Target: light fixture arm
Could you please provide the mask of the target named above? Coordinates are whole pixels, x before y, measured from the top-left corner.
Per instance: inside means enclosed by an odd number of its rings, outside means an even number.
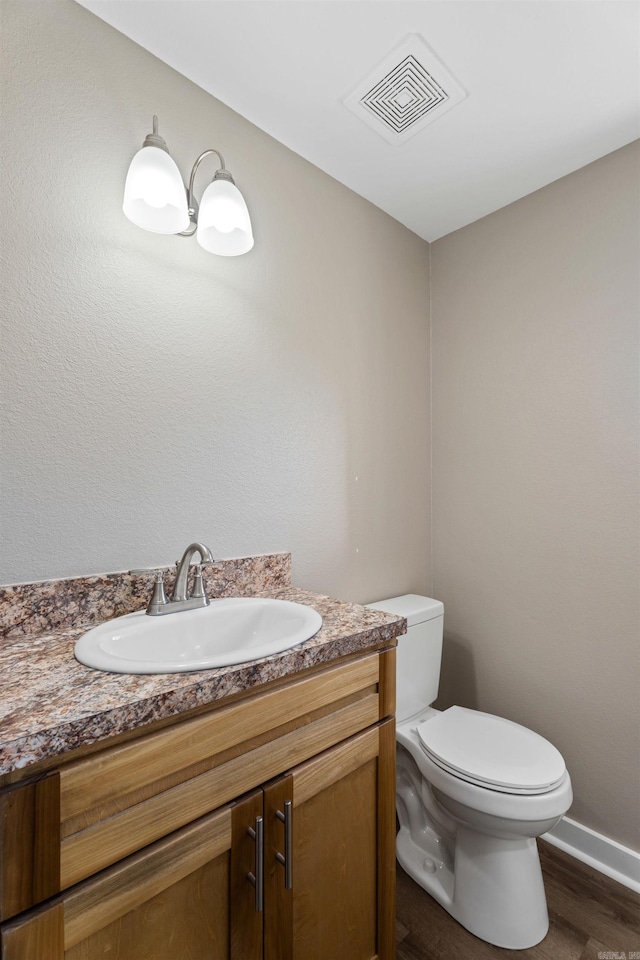
[[[217,150],[212,148],[205,151],[196,159],[191,172],[187,194],[188,213],[192,227],[190,230],[179,233],[180,236],[193,236],[197,230],[198,204],[194,192],[194,184],[197,171],[202,161],[210,155],[215,154],[219,159],[220,163],[220,167],[216,172],[213,179],[223,179],[228,181],[234,183],[233,177],[226,168],[222,154]]]

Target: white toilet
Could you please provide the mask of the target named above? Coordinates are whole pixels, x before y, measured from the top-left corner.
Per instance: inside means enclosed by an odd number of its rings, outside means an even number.
[[[572,804],[572,784],[561,755],[551,743],[523,726],[501,718],[456,706],[439,713],[430,706],[437,697],[441,662],[444,608],[441,602],[412,594],[368,605],[407,618],[409,632],[397,640],[397,748],[396,809],[400,825],[396,845],[397,858],[404,870],[469,931],[490,943],[509,949],[524,949],[541,942],[548,930],[549,923],[541,870],[535,838],[553,827]]]

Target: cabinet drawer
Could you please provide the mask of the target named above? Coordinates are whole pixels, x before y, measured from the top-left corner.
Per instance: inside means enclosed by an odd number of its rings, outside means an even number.
[[[258,734],[271,732],[290,721],[377,684],[379,680],[379,655],[375,654],[293,682],[285,687],[263,693],[203,716],[184,721],[169,728],[67,765],[60,770],[60,815],[63,823],[106,805],[161,778],[166,778],[205,759],[239,745]]]

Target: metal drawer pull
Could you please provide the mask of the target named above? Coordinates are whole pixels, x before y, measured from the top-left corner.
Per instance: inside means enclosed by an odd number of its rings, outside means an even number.
[[[278,809],[275,816],[284,824],[285,844],[285,848],[284,857],[281,853],[276,852],[276,860],[283,865],[285,870],[285,889],[292,889],[292,800],[287,800],[284,804],[284,814]]]
[[[264,825],[262,817],[255,817],[255,828],[248,828],[247,832],[255,842],[256,846],[255,853],[255,875],[252,871],[247,874],[247,878],[255,887],[255,910],[262,913],[264,902]]]

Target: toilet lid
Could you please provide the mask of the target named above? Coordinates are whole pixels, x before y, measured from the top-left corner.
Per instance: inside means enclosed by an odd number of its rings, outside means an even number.
[[[561,754],[550,742],[527,728],[506,719],[460,707],[454,706],[419,724],[416,729],[423,749],[434,762],[454,776],[483,787],[507,793],[539,794],[550,791],[561,782],[567,771]]]

